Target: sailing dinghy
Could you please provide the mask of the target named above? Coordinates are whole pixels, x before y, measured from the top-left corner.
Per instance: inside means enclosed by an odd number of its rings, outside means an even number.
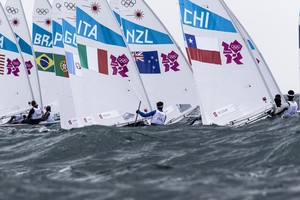
[[[186,48],[189,59],[192,66],[198,91],[201,95],[200,100],[200,106],[202,121],[204,125],[214,124],[224,126],[238,126],[253,122],[268,116],[268,112],[272,110],[273,104],[273,98],[276,93],[281,93],[267,66],[250,37],[222,0],[179,0],[182,27],[186,44]]]
[[[164,111],[167,115],[166,125],[177,122],[197,107],[199,103],[195,84],[192,71],[185,57],[166,28],[150,8],[143,0],[133,1],[111,0],[110,5],[114,12],[121,26],[127,42],[137,66],[151,104],[151,109],[156,109],[156,102],[160,101],[164,101]]]
[[[22,113],[27,111],[31,108],[28,103],[33,100],[33,94],[29,79],[28,80],[27,70],[25,66],[24,61],[21,55],[21,51],[19,47],[14,33],[6,16],[3,8],[0,2],[0,83],[2,87],[1,91],[2,93],[0,103],[0,115],[1,125],[9,120],[10,116]]]
[[[82,78],[84,82],[84,91],[77,91],[83,93],[87,97],[83,105],[79,105],[75,104],[75,106],[80,106],[84,108],[76,115],[83,116],[91,116],[80,120],[90,121],[94,124],[109,126],[122,126],[135,123],[136,114],[135,112],[138,108],[139,103],[142,102],[142,107],[150,110],[150,104],[145,91],[132,57],[117,21],[106,0],[76,0],[76,22],[77,34],[76,38],[82,72]]]

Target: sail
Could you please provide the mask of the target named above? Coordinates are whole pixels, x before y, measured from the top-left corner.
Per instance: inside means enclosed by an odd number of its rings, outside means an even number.
[[[192,71],[185,57],[167,30],[147,4],[143,0],[126,2],[121,0],[111,0],[110,4],[121,26],[137,66],[144,85],[151,103],[152,108],[156,108],[156,102],[160,101],[164,101],[164,111],[167,115],[167,123],[172,123],[177,121],[198,106],[198,100],[197,93]]]
[[[77,127],[77,123],[72,94],[70,82],[69,78],[69,74],[68,67],[65,54],[63,33],[62,22],[63,1],[59,0],[54,0],[52,10],[52,25],[53,47],[53,57],[55,69],[56,78],[56,82],[59,86],[57,90],[58,97],[58,101],[60,106],[60,122],[61,128],[65,129],[69,129]]]
[[[38,73],[35,60],[35,57],[33,53],[32,46],[31,38],[27,22],[21,1],[22,0],[7,0],[4,9],[7,17],[16,36],[18,43],[20,47],[27,71],[33,92],[34,97],[35,101],[39,103],[41,105],[43,105],[39,81]]]
[[[33,95],[24,62],[22,58],[16,38],[14,33],[6,16],[3,8],[0,2],[0,82],[1,88],[0,111],[0,115],[1,119],[7,116],[19,113],[24,111],[30,108],[28,102],[33,101]]]
[[[123,37],[119,26],[106,0],[77,0],[76,19],[77,36],[76,37],[78,50],[83,74],[84,84],[84,90],[88,98],[83,106],[87,113],[91,113],[91,118],[83,120],[88,121],[93,120],[95,124],[110,126],[114,125],[119,126],[135,122],[136,111],[141,100],[143,108],[150,109],[150,105],[132,57]]]
[[[265,113],[272,108],[273,97],[268,86],[268,82],[264,79],[264,75],[260,70],[256,56],[251,49],[251,43],[240,34],[246,30],[241,31],[238,21],[231,17],[233,14],[229,12],[222,0],[209,0],[179,0],[182,27],[184,35],[189,60],[192,66],[199,94],[202,94],[200,98],[200,107],[203,124],[234,125],[248,123],[266,115]],[[267,74],[267,69],[263,71]]]
[[[35,0],[32,20],[33,24],[32,29],[32,40],[36,61],[42,94],[42,97],[44,105],[52,105],[52,112],[55,113],[59,112],[59,107],[58,102],[57,91],[58,85],[56,84],[56,80],[54,64],[52,49],[52,27],[51,12],[52,8],[48,0]]]

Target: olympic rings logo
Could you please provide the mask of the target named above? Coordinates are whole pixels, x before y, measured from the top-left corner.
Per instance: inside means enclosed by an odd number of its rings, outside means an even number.
[[[6,9],[7,12],[11,14],[16,14],[20,11],[18,9],[13,7],[7,6]]]
[[[231,45],[231,47],[233,50],[237,50],[241,49],[241,45]]]
[[[75,65],[77,69],[81,69],[81,67],[80,63],[76,62],[75,61]]]
[[[37,7],[36,12],[40,15],[45,15],[49,13],[49,10],[48,9],[38,8]]]
[[[120,64],[123,64],[128,62],[129,60],[126,58],[119,58],[118,60]]]
[[[66,2],[65,1],[64,6],[69,10],[75,11],[76,9],[76,4],[74,3],[70,3]]]
[[[60,10],[61,11],[62,4],[58,3],[56,3],[56,8]]]
[[[121,3],[123,6],[128,7],[132,7],[136,4],[136,0],[122,0]]]
[[[177,57],[177,55],[170,55],[169,58],[173,60],[175,60]]]

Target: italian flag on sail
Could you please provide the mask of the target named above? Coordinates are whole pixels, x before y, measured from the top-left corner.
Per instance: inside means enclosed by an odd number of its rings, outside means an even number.
[[[80,60],[81,66],[84,68],[99,72],[99,73],[103,74],[108,75],[108,56],[107,51],[104,50],[91,47],[80,44],[77,44]],[[89,55],[89,59],[88,57]]]
[[[65,57],[64,55],[56,54],[54,54],[54,63],[56,76],[67,77],[69,77],[68,70]]]

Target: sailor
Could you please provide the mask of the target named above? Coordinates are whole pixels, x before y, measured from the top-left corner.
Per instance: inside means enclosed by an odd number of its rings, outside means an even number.
[[[48,123],[53,123],[54,121],[54,117],[52,113],[51,112],[51,107],[49,106],[47,106],[45,110],[46,110],[45,114],[43,115],[41,120],[44,121],[46,121]]]
[[[284,111],[288,109],[289,105],[289,104],[285,102],[285,103],[282,104],[282,98],[280,94],[276,94],[274,99],[275,105],[275,109],[273,113],[272,112],[272,116],[279,115],[281,115]]]
[[[26,120],[26,115],[22,114],[17,114],[19,115],[15,115],[10,118],[10,119],[7,123],[11,124],[15,124],[22,123]]]
[[[297,102],[294,101],[294,92],[293,90],[289,90],[287,95],[288,99],[289,100],[287,102],[289,106],[287,108],[283,113],[283,117],[285,118],[292,117],[296,117],[298,116],[297,112],[298,108]]]
[[[157,110],[154,110],[148,113],[140,112],[142,111],[138,110],[135,112],[143,117],[151,117],[152,115],[151,124],[152,125],[163,125],[165,123],[166,119],[166,115],[163,111],[163,102],[159,101],[161,102],[157,102]]]
[[[26,122],[30,124],[39,124],[39,123],[41,120],[43,113],[42,115],[42,110],[34,100],[31,103],[32,109],[30,110],[28,115],[27,116]]]

